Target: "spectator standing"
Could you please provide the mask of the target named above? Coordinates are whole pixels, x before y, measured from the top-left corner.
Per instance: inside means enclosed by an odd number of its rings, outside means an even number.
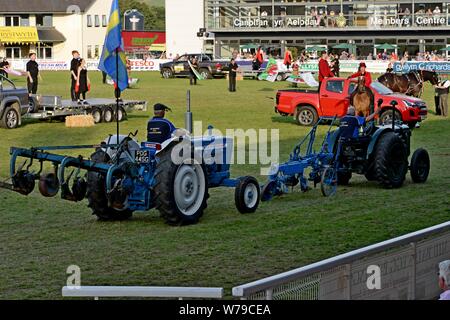
[[[233,58],[232,58],[229,64],[229,91],[232,92],[236,92],[236,79],[238,70],[238,66],[235,59]]]
[[[29,56],[30,59],[26,65],[27,79],[27,85],[30,98],[32,94],[36,94],[38,89],[38,85],[39,67],[37,62],[36,61],[36,54],[34,53],[30,53]]]
[[[340,75],[340,62],[338,56],[339,55],[335,55],[331,61],[332,66],[331,71],[334,75],[334,76],[339,77]]]
[[[71,76],[71,90],[70,88],[71,94],[71,100],[73,101],[77,101],[77,95],[75,89],[77,78],[78,69],[80,62],[80,55],[78,51],[73,49],[72,54],[73,59],[72,57],[70,68]],[[105,80],[104,84],[106,82],[106,78],[105,76]]]
[[[263,65],[264,57],[263,51],[261,47],[258,47],[256,54],[255,66],[256,70],[260,70],[262,63]]]
[[[440,115],[446,117],[448,116],[448,97],[450,85],[450,80],[447,80],[436,86],[438,97],[439,95],[439,103]]]
[[[189,76],[190,81],[190,85],[197,85],[197,78],[194,72],[194,70],[197,70],[198,68],[198,64],[197,57],[193,57],[191,61],[192,67],[191,69],[190,67],[190,78]]]
[[[322,51],[321,56],[321,58],[319,60],[319,74],[318,78],[319,82],[319,92],[323,80],[329,77],[334,77],[334,75],[331,71],[330,67],[328,63],[328,56],[327,51]]]
[[[439,286],[444,292],[440,295],[440,299],[438,300],[450,300],[450,260],[445,260],[447,261],[440,262],[439,265]]]
[[[292,53],[287,47],[285,52],[284,59],[284,65],[285,65],[287,69],[289,69],[292,63],[293,57],[292,58]]]
[[[91,90],[90,89],[90,82],[86,65],[86,61],[83,59],[81,59],[77,70],[77,81],[76,86],[77,100],[78,104],[82,104],[87,102],[85,100],[86,98],[86,93]]]
[[[9,68],[9,61],[8,63],[6,56],[0,63],[0,75],[2,75],[7,78],[8,78],[8,74],[5,69]]]

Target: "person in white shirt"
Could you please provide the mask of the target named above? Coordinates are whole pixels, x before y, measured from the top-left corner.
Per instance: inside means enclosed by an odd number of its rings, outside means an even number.
[[[450,80],[446,80],[441,83],[440,84],[435,86],[436,90],[437,95],[438,93],[439,99],[439,106],[440,112],[442,116],[447,117],[448,115],[448,97],[450,85]]]

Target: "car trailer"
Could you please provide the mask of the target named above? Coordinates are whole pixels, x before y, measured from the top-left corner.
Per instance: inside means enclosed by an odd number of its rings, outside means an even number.
[[[106,122],[106,123],[114,121],[116,118],[116,111],[117,107],[115,99],[97,98],[86,99],[83,104],[76,101],[64,100],[59,96],[47,96],[37,95],[32,97],[33,103],[30,107],[30,110],[22,118],[35,119],[49,119],[66,117],[67,116],[92,114],[95,123]],[[126,119],[127,114],[133,111],[147,111],[147,101],[139,100],[121,100],[119,104],[120,107],[118,115],[119,122]]]

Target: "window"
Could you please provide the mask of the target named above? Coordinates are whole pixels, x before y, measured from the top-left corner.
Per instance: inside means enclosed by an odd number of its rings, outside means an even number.
[[[92,17],[91,15],[87,15],[87,27],[91,27],[93,26]]]
[[[5,26],[20,26],[20,16],[6,16],[5,19]]]
[[[97,59],[98,59],[100,55],[99,50],[99,45],[96,45],[95,47],[94,54],[94,58]]]
[[[20,47],[7,47],[6,50],[6,57],[9,59],[20,59],[21,57],[21,51]]]
[[[107,27],[108,23],[107,17],[106,15],[102,15],[102,27]]]
[[[99,15],[95,15],[95,27],[100,27],[100,20]]]
[[[52,44],[46,44],[49,46],[43,47],[39,47],[37,51],[37,55],[38,59],[52,59],[53,57],[53,51]]]
[[[40,14],[36,15],[36,26],[40,26],[51,27],[53,26],[53,16],[50,14]]]
[[[93,46],[89,45],[87,47],[87,57],[88,59],[92,59],[93,58],[92,51],[92,47]]]
[[[327,82],[326,90],[330,92],[341,93],[343,92],[344,82],[345,81],[339,80],[332,80]]]

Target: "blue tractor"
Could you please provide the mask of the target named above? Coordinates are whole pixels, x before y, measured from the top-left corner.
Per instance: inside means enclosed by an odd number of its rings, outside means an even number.
[[[244,213],[255,212],[260,201],[260,188],[256,179],[249,176],[230,179],[230,160],[233,149],[233,139],[225,137],[208,135],[199,137],[192,137],[187,133],[175,136],[162,144],[146,142],[139,143],[133,138],[137,132],[126,136],[110,136],[99,145],[42,147],[28,149],[11,147],[10,171],[11,183],[2,182],[0,186],[27,195],[33,191],[37,180],[40,193],[46,197],[54,197],[60,192],[63,199],[71,201],[80,201],[86,198],[93,214],[101,220],[122,220],[130,218],[134,211],[145,211],[156,208],[168,224],[173,225],[196,224],[206,209],[210,188],[221,187],[235,187],[235,203],[239,212]],[[60,150],[72,150],[92,147],[96,150],[88,159],[51,153]],[[50,162],[54,168],[50,173],[42,174],[44,162]],[[22,163],[17,163],[19,158],[26,158]],[[66,174],[67,168],[72,168],[70,174]],[[33,166],[37,162],[38,166],[33,172]],[[185,126],[192,129],[192,123]],[[82,170],[87,172],[83,175]]]

